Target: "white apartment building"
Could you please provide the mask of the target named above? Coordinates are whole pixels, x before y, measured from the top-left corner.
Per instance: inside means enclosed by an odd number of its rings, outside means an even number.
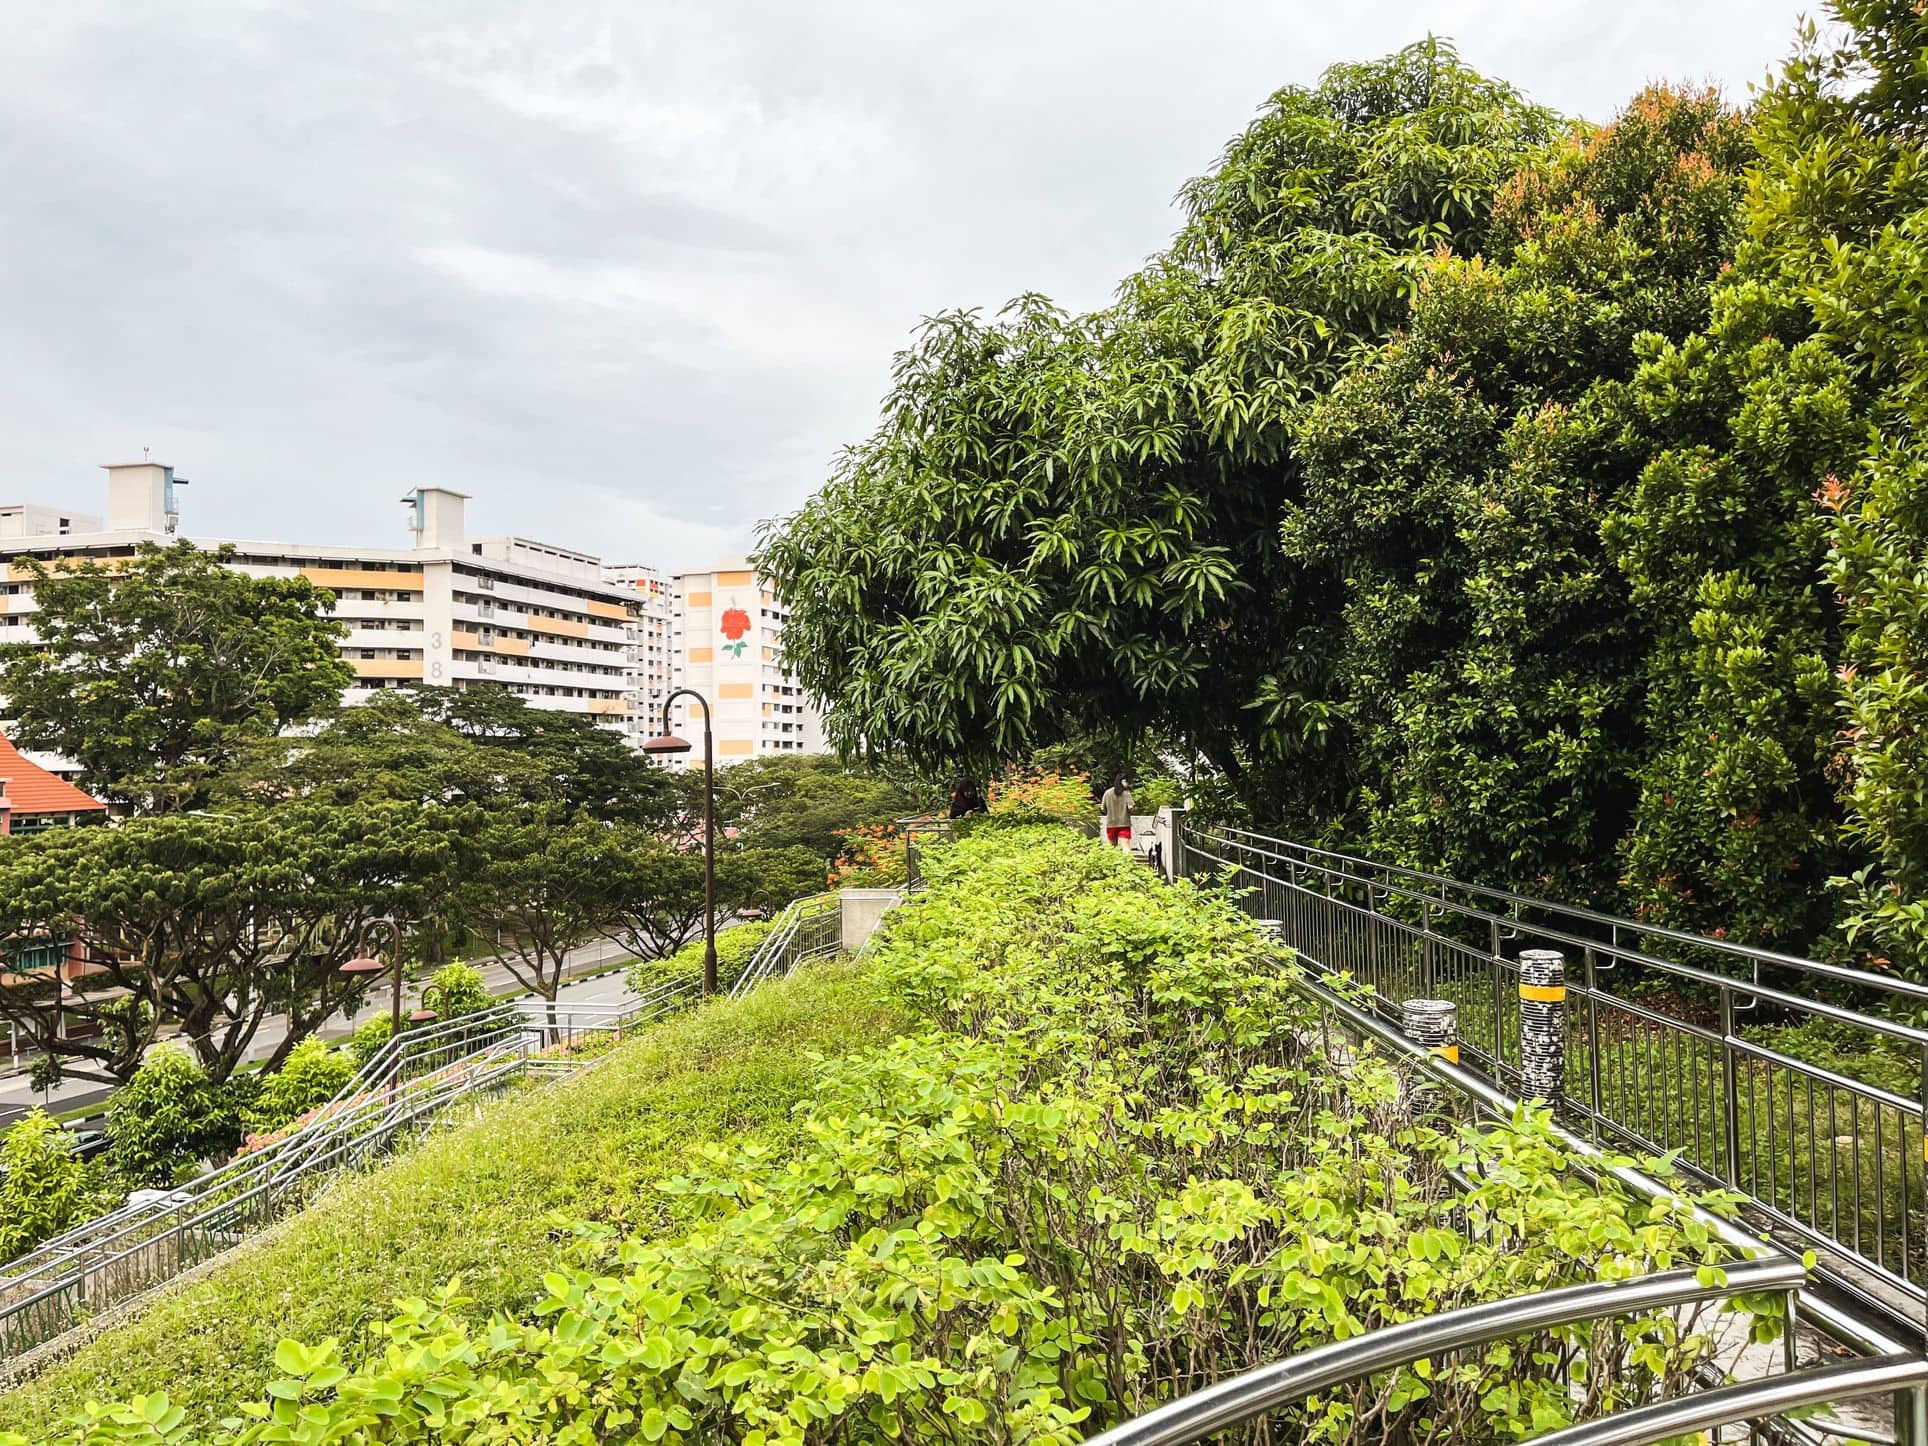
[[[404,548],[373,548],[256,541],[234,541],[236,569],[259,576],[304,576],[336,593],[335,615],[350,629],[341,646],[357,677],[343,701],[361,702],[380,689],[418,683],[459,688],[497,682],[537,707],[587,714],[627,732],[636,590],[606,578],[598,557],[516,537],[469,538],[465,533],[465,493],[427,486],[405,496],[412,543]],[[40,507],[0,509],[0,642],[32,637],[32,582],[9,564],[22,554],[40,559],[130,557],[141,543],[167,544],[178,528],[177,487],[186,483],[163,463],[110,464],[105,520]],[[17,513],[36,529],[6,533],[5,520]]]
[[[671,584],[659,570],[641,565],[612,565],[603,567],[604,578],[633,591],[635,610],[628,653],[627,677],[629,706],[628,727],[631,742],[638,745],[662,729],[663,704],[670,688]]]
[[[670,587],[670,688],[688,687],[702,694],[712,704],[718,765],[789,752],[816,753],[824,751],[821,720],[792,675],[777,661],[785,611],[766,580],[758,577],[744,557],[724,559],[706,571],[685,571],[672,576]],[[683,699],[672,710],[677,732],[700,747],[701,710]],[[700,764],[700,751],[682,756],[681,767]]]

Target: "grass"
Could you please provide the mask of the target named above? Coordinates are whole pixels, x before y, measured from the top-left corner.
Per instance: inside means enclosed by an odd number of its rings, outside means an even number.
[[[458,1276],[475,1315],[523,1307],[558,1253],[552,1211],[648,1235],[675,1223],[645,1183],[673,1172],[702,1143],[753,1134],[781,1138],[818,1077],[808,1054],[837,1054],[888,1039],[905,1024],[862,966],[829,963],[759,989],[743,1001],[721,1001],[653,1029],[580,1078],[525,1091],[426,1141],[378,1171],[347,1180],[214,1274],[178,1290],[0,1399],[0,1424],[37,1437],[90,1398],[113,1400],[161,1388],[195,1420],[218,1418],[234,1400],[255,1397],[272,1374],[273,1347],[284,1337],[354,1341],[400,1297],[428,1294]]]

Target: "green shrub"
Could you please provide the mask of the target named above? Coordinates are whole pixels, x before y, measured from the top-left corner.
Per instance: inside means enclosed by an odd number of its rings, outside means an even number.
[[[383,1013],[371,1017],[356,1028],[348,1043],[347,1048],[357,1070],[365,1066],[387,1043],[393,1034],[391,1014]]]
[[[261,1134],[281,1129],[308,1111],[332,1099],[352,1078],[357,1068],[352,1056],[330,1049],[323,1041],[311,1037],[294,1047],[279,1070],[264,1079],[253,1100],[243,1112],[243,1123],[249,1134]]]
[[[0,1262],[7,1261],[93,1216],[111,1203],[99,1170],[74,1156],[72,1137],[42,1109],[34,1109],[12,1126],[0,1144]]]
[[[477,1012],[496,1002],[487,990],[481,971],[469,963],[457,961],[448,964],[435,971],[428,988],[435,990],[434,1005],[441,1019],[446,1020]]]
[[[1114,853],[1055,828],[984,831],[934,857],[929,892],[893,918],[874,959],[885,982],[929,1019],[922,1033],[821,1064],[820,1082],[787,1139],[727,1139],[701,1149],[658,1195],[677,1227],[651,1236],[577,1232],[604,1259],[551,1261],[527,1310],[487,1318],[460,1286],[402,1302],[364,1347],[282,1342],[267,1399],[240,1407],[251,1424],[212,1440],[539,1440],[948,1441],[1068,1443],[1195,1385],[1326,1341],[1486,1298],[1724,1256],[1683,1200],[1657,1205],[1577,1185],[1542,1116],[1487,1130],[1402,1123],[1392,1070],[1370,1059],[1341,1073],[1314,1047],[1313,1015],[1252,923],[1223,900],[1161,884]],[[1507,1344],[1338,1391],[1273,1419],[1280,1439],[1336,1443],[1386,1439],[1511,1440],[1680,1389],[1712,1345],[1695,1321],[1664,1314]],[[102,1445],[142,1439],[112,1427],[86,1438]]]
[[[624,978],[632,991],[642,994],[672,983],[701,979],[705,940],[699,936],[671,954],[658,959],[639,961],[628,969]],[[719,989],[726,991],[735,983],[773,926],[762,921],[735,925],[719,933],[716,940]]]
[[[233,1087],[213,1084],[199,1065],[183,1048],[169,1044],[155,1047],[129,1082],[108,1100],[109,1161],[129,1187],[166,1187],[201,1163],[230,1155],[241,1143],[241,1103],[254,1084],[237,1080]]]

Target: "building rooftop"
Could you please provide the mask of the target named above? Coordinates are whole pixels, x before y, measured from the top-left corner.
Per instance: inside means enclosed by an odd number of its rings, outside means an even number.
[[[6,798],[15,814],[105,812],[106,805],[25,757],[4,735],[0,735],[0,779],[6,779]]]

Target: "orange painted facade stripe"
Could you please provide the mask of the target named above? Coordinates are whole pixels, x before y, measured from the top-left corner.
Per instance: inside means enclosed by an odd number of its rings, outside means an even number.
[[[753,685],[746,682],[726,682],[718,685],[717,692],[719,699],[750,699],[753,695]]]
[[[708,646],[692,647],[688,650],[688,661],[693,664],[713,662],[713,648]]]
[[[725,755],[749,755],[753,749],[753,744],[751,740],[726,738],[718,741],[718,753]]]
[[[751,586],[754,580],[753,573],[749,571],[727,571],[715,573],[715,587],[745,586]]]
[[[419,592],[425,590],[422,571],[389,571],[328,567],[303,567],[300,574],[317,585],[337,590],[344,588],[379,589]]]
[[[424,674],[424,666],[421,657],[411,659],[403,658],[383,659],[354,659],[350,660],[357,676],[363,678],[421,678]]]
[[[686,607],[691,608],[708,608],[712,606],[713,596],[710,591],[691,591],[686,598]]]
[[[622,604],[592,599],[587,602],[588,611],[594,617],[613,620],[618,622],[627,621],[631,614],[630,609]]]

